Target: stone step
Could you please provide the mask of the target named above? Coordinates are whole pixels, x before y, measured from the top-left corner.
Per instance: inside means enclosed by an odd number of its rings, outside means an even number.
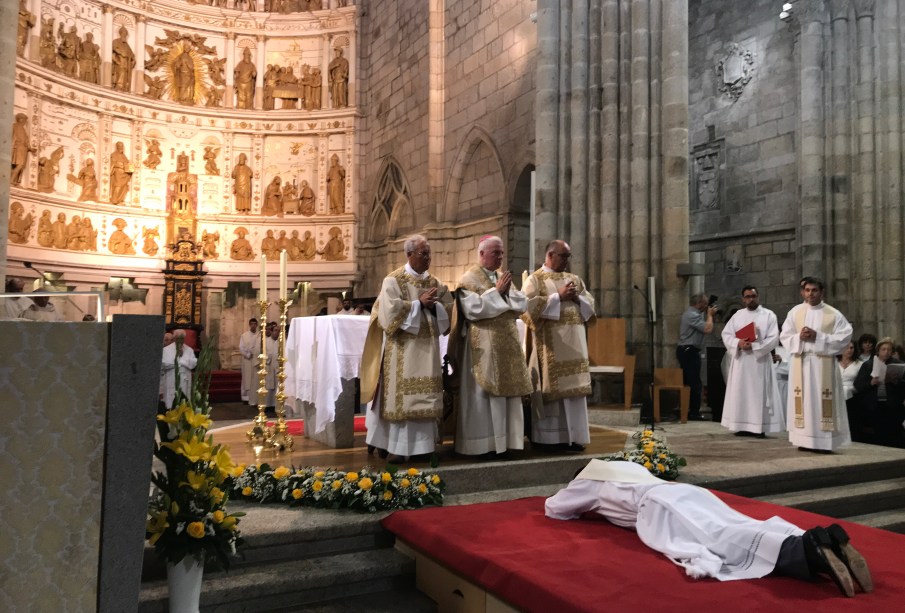
[[[905,534],[905,509],[899,508],[897,509],[847,517],[846,520],[859,524],[902,534]]]
[[[275,613],[293,613],[297,612],[314,613],[436,613],[438,609],[437,604],[413,586],[406,588],[401,588],[376,594],[368,594],[342,598],[326,603],[297,606],[276,610]]]
[[[627,411],[622,405],[588,405],[588,412],[589,423],[594,425],[633,428],[637,429],[639,427],[641,410],[640,406],[634,406]]]
[[[837,518],[847,518],[858,515],[905,508],[905,478],[851,484],[847,485],[812,489],[804,491],[762,497],[758,499],[781,505],[813,512]]]
[[[202,583],[201,610],[225,613],[302,610],[306,606],[321,605],[359,596],[367,601],[367,595],[411,592],[414,587],[414,562],[390,548],[378,549],[309,559],[277,562],[232,569],[228,572],[206,572]],[[168,590],[166,581],[143,582],[138,613],[164,613],[167,609]]]

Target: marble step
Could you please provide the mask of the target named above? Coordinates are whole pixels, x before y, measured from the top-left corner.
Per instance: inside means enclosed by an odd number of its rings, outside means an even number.
[[[901,508],[847,517],[848,521],[901,534],[905,534],[905,508]]]
[[[333,604],[343,599],[360,597],[365,603],[370,595],[393,593],[411,593],[414,589],[414,562],[390,548],[372,550],[300,560],[281,561],[236,568],[226,572],[206,572],[202,584],[201,611],[215,611],[225,613],[302,610],[308,606]],[[164,613],[167,609],[168,588],[165,580],[142,583],[138,613]],[[415,598],[416,602],[423,603],[423,599]]]
[[[892,479],[813,489],[797,492],[759,497],[758,499],[790,507],[818,513],[832,517],[848,519],[855,516],[887,511],[899,511],[905,518],[905,478]]]

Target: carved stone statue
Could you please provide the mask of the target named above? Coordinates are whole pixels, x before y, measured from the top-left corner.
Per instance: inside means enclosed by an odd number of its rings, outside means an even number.
[[[8,234],[10,243],[23,244],[27,243],[28,239],[34,220],[33,214],[24,215],[24,207],[20,202],[15,201],[10,204],[10,213],[8,227]]]
[[[65,75],[74,78],[78,78],[79,60],[79,49],[81,45],[81,41],[77,33],[76,25],[72,25],[69,32],[65,32],[63,23],[60,22],[58,32],[60,42],[57,51],[59,69]]]
[[[310,82],[311,94],[306,100],[306,110],[320,110],[322,107],[322,77],[320,67],[313,67],[310,77]]]
[[[306,180],[302,180],[300,187],[299,202],[300,200],[299,212],[301,215],[308,216],[314,215],[316,211],[316,202],[315,193]]]
[[[330,238],[324,247],[322,254],[324,260],[331,261],[338,261],[347,259],[345,252],[345,244],[342,238],[342,230],[338,227],[334,226],[329,230]]]
[[[301,261],[309,261],[314,260],[317,254],[316,243],[315,239],[310,231],[306,231],[300,245]]]
[[[295,185],[291,182],[288,181],[283,184],[282,193],[282,202],[283,212],[286,214],[297,214],[299,206],[298,193]]]
[[[279,176],[275,176],[265,191],[264,200],[261,211],[262,216],[277,216],[282,217],[283,213],[282,208],[282,197],[281,180]]]
[[[202,235],[202,241],[203,257],[207,259],[215,259],[219,257],[218,250],[218,243],[220,239],[220,233],[218,232],[209,233],[205,230]]]
[[[97,231],[93,226],[90,218],[86,216],[82,219],[81,236],[81,241],[82,249],[88,251],[97,251]]]
[[[163,97],[164,90],[167,84],[165,80],[160,76],[156,76],[152,77],[146,74],[142,75],[145,83],[148,88],[144,95],[155,100],[159,100]]]
[[[343,57],[343,52],[340,47],[335,50],[335,58],[329,63],[328,70],[331,90],[332,108],[340,108],[348,106],[348,92],[349,64],[348,60]]]
[[[28,117],[23,113],[17,113],[12,128],[11,174],[11,185],[20,185],[23,173],[26,167],[29,152],[35,151],[30,144],[30,138],[28,128]]]
[[[39,48],[41,65],[45,68],[53,70],[57,69],[56,43],[54,33],[54,18],[42,18]]]
[[[120,91],[131,92],[132,74],[136,61],[134,53],[128,43],[128,31],[123,25],[119,30],[119,38],[113,41],[112,48],[112,77],[111,81],[113,88]]]
[[[211,86],[207,91],[205,98],[205,106],[209,108],[217,108],[221,107],[223,97],[224,89]]]
[[[144,63],[145,71],[154,72],[161,68],[165,63],[170,50],[163,48],[156,48],[150,45],[145,45],[145,48],[148,58]]]
[[[173,99],[177,102],[182,104],[191,105],[195,103],[195,86],[196,80],[194,59],[186,46],[182,53],[177,56],[172,65],[172,71],[174,83],[171,92]]]
[[[124,152],[124,146],[122,142],[115,143],[115,150],[110,157],[110,202],[113,204],[122,204],[129,190],[131,180],[133,171],[128,158]]]
[[[79,48],[79,73],[81,80],[95,84],[99,84],[99,71],[101,60],[99,50],[99,46],[93,42],[93,33],[87,32],[84,39]]]
[[[267,229],[265,238],[262,239],[261,246],[261,251],[269,261],[273,261],[279,258],[279,251],[277,247],[277,242],[274,237],[273,230]]]
[[[121,218],[117,218],[113,220],[112,225],[117,228],[110,236],[108,242],[108,247],[111,253],[118,255],[134,255],[135,251],[133,247],[133,240],[122,230],[127,226],[127,222]]]
[[[212,83],[218,86],[222,86],[226,84],[225,77],[225,66],[226,58],[216,59],[204,58],[204,61],[208,69],[208,73]]]
[[[203,158],[205,161],[205,170],[208,175],[216,176],[220,174],[220,171],[217,165],[217,159],[220,149],[219,147],[216,148],[212,146],[206,146]]]
[[[255,254],[250,243],[245,237],[248,233],[247,229],[240,226],[233,231],[238,237],[231,243],[230,254],[231,259],[241,261],[249,261],[254,259]]]
[[[147,156],[143,163],[145,167],[152,169],[156,169],[159,164],[160,164],[162,153],[158,139],[151,139],[146,141],[147,149]]]
[[[66,214],[61,212],[57,216],[57,221],[53,222],[52,227],[52,247],[60,249],[65,249],[67,245],[67,233]]]
[[[236,108],[243,109],[253,109],[257,71],[255,65],[251,59],[252,54],[250,48],[245,48],[243,52],[243,59],[234,67],[234,85],[236,93]]]
[[[233,186],[233,192],[235,196],[235,201],[236,211],[240,213],[246,213],[250,211],[251,207],[252,179],[253,173],[246,163],[247,156],[243,153],[238,156],[237,163],[232,172]]]
[[[19,0],[18,22],[17,43],[17,55],[23,57],[30,29],[35,25],[36,21],[35,15],[28,11],[26,5],[25,0]]]
[[[51,213],[48,209],[44,209],[38,223],[38,227],[37,240],[39,245],[43,247],[49,248],[53,246],[53,223],[51,220]]]
[[[64,150],[61,145],[51,153],[50,157],[40,157],[38,164],[38,169],[37,190],[44,193],[52,193],[55,189],[55,182],[56,178],[59,174],[59,169],[60,161],[64,155]]]
[[[263,79],[263,110],[274,110],[274,90],[277,86],[278,82],[277,75],[277,68],[273,65],[268,64]]]
[[[329,207],[330,214],[343,214],[345,211],[345,179],[346,171],[339,163],[339,158],[337,154],[331,155],[331,164],[327,172],[327,187]]]
[[[156,239],[159,238],[159,227],[149,228],[144,226],[142,231],[143,241],[143,245],[142,252],[150,256],[154,256],[158,253],[159,249]]]
[[[301,92],[298,86],[298,79],[294,74],[292,67],[278,67],[276,70],[277,85],[273,96],[281,99],[281,109],[296,109]]]
[[[97,190],[98,186],[98,182],[93,159],[87,158],[82,168],[77,175],[68,174],[67,177],[71,182],[81,186],[81,191],[78,202],[88,201],[92,201],[96,202],[98,198]]]
[[[66,248],[70,250],[83,250],[81,240],[81,233],[82,225],[80,216],[74,215],[66,228],[66,236],[67,244]]]
[[[287,258],[290,247],[290,242],[286,235],[286,231],[281,230],[277,239],[277,249],[278,253],[284,250],[287,251]]]

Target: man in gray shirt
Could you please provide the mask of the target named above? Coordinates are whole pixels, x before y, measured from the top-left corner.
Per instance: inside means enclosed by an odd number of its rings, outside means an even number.
[[[715,306],[708,306],[707,296],[703,294],[694,294],[690,300],[690,305],[683,313],[681,318],[676,356],[683,371],[683,383],[690,387],[690,397],[689,420],[701,420],[700,408],[702,392],[701,371],[701,355],[704,345],[704,336],[713,330],[713,316],[717,309]]]

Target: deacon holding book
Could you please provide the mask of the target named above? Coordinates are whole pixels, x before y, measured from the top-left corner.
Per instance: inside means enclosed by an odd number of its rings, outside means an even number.
[[[852,327],[842,313],[823,302],[824,284],[820,279],[808,277],[803,280],[803,295],[806,303],[795,306],[789,312],[780,332],[780,342],[789,350],[791,361],[787,409],[788,413],[787,425],[790,442],[802,449],[828,453],[851,442],[845,399],[840,372],[834,357],[842,352],[852,338]]]
[[[778,432],[784,429],[785,416],[773,367],[772,352],[779,342],[779,330],[776,315],[759,304],[757,287],[749,285],[742,290],[742,300],[745,308],[736,312],[723,328],[722,337],[729,359],[726,393],[721,425],[739,436],[753,436],[764,438],[766,432]]]

